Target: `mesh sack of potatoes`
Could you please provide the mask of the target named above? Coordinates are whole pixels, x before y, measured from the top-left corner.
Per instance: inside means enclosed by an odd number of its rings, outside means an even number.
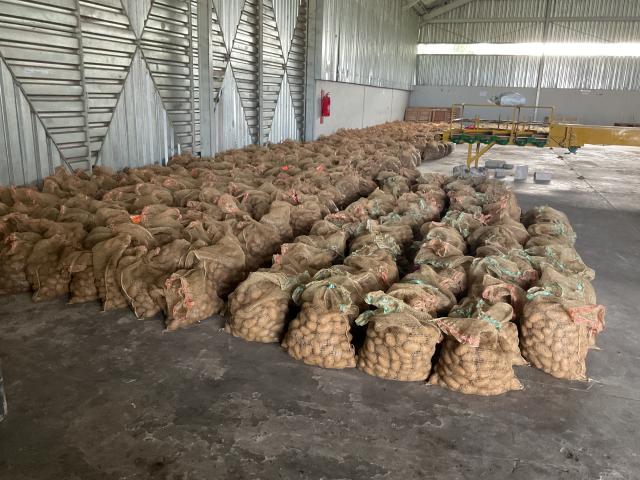
[[[514,192],[510,190],[507,190],[503,192],[490,193],[492,190],[486,191],[485,189],[485,198],[487,203],[484,203],[482,207],[483,213],[492,217],[502,219],[508,217],[513,219],[519,221],[522,213]]]
[[[514,356],[513,345],[501,326],[510,324],[509,319],[512,315],[511,306],[504,304],[496,304],[472,317],[448,317],[436,319],[436,323],[446,336],[440,352],[439,359],[429,380],[429,384],[438,385],[461,393],[487,396],[502,394],[512,390],[521,390],[523,387],[514,374],[513,367]]]
[[[387,291],[388,294],[403,301],[414,309],[434,315],[448,312],[456,303],[456,298],[452,290],[443,284],[443,279],[430,266],[422,265],[419,270],[405,276],[398,282],[392,285]]]
[[[279,249],[281,244],[278,232],[273,228],[248,217],[238,222],[233,226],[233,232],[239,240],[240,244],[246,255],[246,266],[247,270],[252,271],[266,264]]]
[[[398,198],[397,206],[394,212],[402,216],[409,217],[412,221],[414,228],[422,226],[424,223],[440,219],[441,209],[437,199],[411,192],[404,194]]]
[[[206,279],[211,285],[218,296],[223,298],[231,292],[239,282],[243,280],[246,274],[245,252],[242,247],[238,239],[228,230],[222,233],[216,240],[215,244],[196,249],[190,251],[186,260],[186,264],[194,265],[197,261],[202,263],[207,273]]]
[[[443,223],[457,230],[464,239],[466,239],[479,228],[485,226],[486,222],[486,218],[482,215],[459,211],[449,209],[442,219],[442,223]]]
[[[311,280],[306,272],[299,274],[288,274],[264,270],[251,273],[247,279],[241,283],[229,297],[228,313],[229,317],[225,325],[225,331],[235,336],[250,341],[265,343],[273,343],[281,341],[286,328],[286,318],[292,299],[293,290]]]
[[[426,264],[435,267],[448,267],[452,260],[463,257],[466,250],[466,243],[461,250],[458,244],[450,242],[434,236],[434,237],[423,241],[420,245],[413,262],[418,265]]]
[[[63,236],[55,234],[51,237],[42,239],[35,244],[26,262],[26,275],[34,292],[33,297],[33,301],[39,301],[52,299],[66,294],[69,290],[70,276],[70,271],[66,269],[62,260],[74,248],[69,240]]]
[[[359,315],[358,300],[364,301],[363,292],[355,275],[338,275],[329,279],[316,281],[307,284],[301,292],[293,298],[301,306],[299,314],[292,320],[284,337],[282,345],[289,355],[307,364],[336,369],[356,367],[355,349],[352,344],[351,323]]]
[[[468,285],[468,268],[474,257],[466,256],[454,256],[444,258],[430,259],[425,263],[417,265],[421,268],[426,265],[434,269],[438,274],[440,278],[440,282],[442,286],[449,289],[456,297],[467,291]]]
[[[482,299],[491,305],[502,302],[511,305],[514,311],[515,318],[519,321],[522,317],[523,310],[526,300],[526,291],[515,283],[497,278],[489,274],[485,274],[480,282],[476,276],[474,284],[469,285],[468,293],[470,297]]]
[[[451,244],[451,248],[453,248],[462,254],[466,253],[467,245],[461,234],[454,228],[443,222],[432,222],[424,223],[420,229],[420,234],[423,241],[438,240],[444,243]]]
[[[529,226],[527,230],[531,237],[537,237],[541,236],[546,237],[551,237],[555,239],[555,243],[566,244],[564,245],[574,246],[577,237],[572,227],[562,222],[545,222],[543,223],[535,223]]]
[[[349,235],[345,230],[338,230],[334,232],[324,235],[303,235],[296,238],[294,243],[303,243],[314,247],[331,251],[335,253],[337,259],[344,256]]]
[[[396,197],[391,193],[378,188],[377,188],[363,200],[365,215],[370,218],[374,219],[388,214],[394,211],[396,204]],[[355,207],[353,209],[351,205],[345,209],[348,212],[352,211]]]
[[[437,208],[438,212],[442,212],[446,204],[447,195],[441,187],[431,184],[427,183],[423,183],[412,186],[412,190],[417,193],[424,197],[429,203],[433,203]]]
[[[248,189],[242,193],[240,208],[248,212],[254,220],[260,220],[269,210],[271,206],[271,195],[266,192],[258,190]]]
[[[92,249],[94,277],[99,296],[102,302],[105,311],[127,307],[127,301],[120,287],[120,283],[117,273],[118,264],[125,251],[129,246],[131,242],[131,237],[124,234],[120,234],[95,244]]]
[[[380,184],[383,191],[390,193],[397,198],[403,194],[411,191],[411,184],[409,179],[404,176],[395,174],[388,176],[383,175],[389,172],[381,172],[375,180]]]
[[[95,224],[99,226],[106,226],[119,223],[130,223],[130,216],[127,210],[123,208],[108,207],[104,206],[97,209],[95,213]]]
[[[377,307],[375,311],[366,311],[355,320],[358,325],[367,325],[366,337],[357,357],[357,367],[366,373],[381,378],[402,381],[425,381],[431,370],[431,362],[436,346],[442,339],[442,334],[429,314],[415,309],[401,300],[379,291],[370,293],[365,298],[366,302]]]
[[[68,252],[62,260],[63,265],[69,272],[71,276],[71,280],[69,286],[69,304],[90,302],[98,299],[98,291],[96,287],[93,269],[93,253],[89,250],[74,250]]]
[[[27,292],[31,290],[31,285],[26,273],[27,261],[34,247],[43,238],[40,234],[33,232],[14,232],[9,234],[4,238],[0,252],[0,294],[9,294]]]
[[[290,221],[292,206],[286,202],[275,201],[271,204],[269,209],[260,219],[260,223],[269,227],[271,227],[277,232],[279,241],[281,243],[290,241],[293,237],[293,230]]]
[[[355,236],[351,242],[350,247],[350,252],[354,252],[369,244],[387,244],[390,238],[399,250],[396,254],[399,254],[401,250],[407,247],[413,240],[413,233],[410,225],[388,223],[382,224],[374,220],[369,220],[362,225],[360,230]]]
[[[131,246],[144,246],[148,248],[155,248],[157,241],[151,231],[141,225],[127,222],[127,223],[114,224],[109,226],[109,229],[116,234],[128,235],[131,239]]]
[[[144,208],[141,212],[139,217],[139,223],[144,227],[150,229],[158,227],[167,227],[180,229],[182,226],[181,220],[183,216],[178,208],[170,207],[163,205],[151,205]]]
[[[557,378],[572,380],[586,380],[586,359],[589,348],[595,344],[595,336],[604,329],[605,308],[601,305],[596,304],[595,295],[588,281],[580,276],[565,276],[546,267],[538,285],[527,292],[527,299],[521,324],[521,348],[523,356],[534,366]]]
[[[574,247],[558,244],[551,244],[542,246],[535,246],[527,249],[526,252],[533,266],[541,273],[547,265],[562,273],[575,274],[580,275],[590,280],[595,279],[595,271],[586,265]]]
[[[513,283],[523,288],[528,288],[538,277],[537,271],[528,263],[515,261],[519,258],[514,255],[510,256],[491,255],[484,257],[478,257],[473,260],[469,268],[469,282],[471,285],[482,282],[485,275],[489,275],[507,282]]]
[[[307,272],[312,275],[319,270],[327,267],[331,265],[337,257],[335,251],[327,249],[316,247],[303,243],[289,243],[281,246],[280,253],[273,256],[273,264],[272,269],[279,272],[298,273]]]
[[[441,188],[445,183],[447,179],[446,175],[434,172],[423,172],[416,180],[416,184],[430,184],[437,187]]]
[[[65,205],[60,206],[60,213],[58,217],[58,221],[63,222],[77,222],[82,224],[84,228],[88,231],[95,227],[96,223],[94,214],[86,210],[81,208],[68,207]]]
[[[303,203],[292,208],[290,220],[294,236],[304,235],[308,232],[316,221],[320,220],[330,213],[327,208],[323,206],[320,202],[311,200]]]
[[[506,351],[510,352],[511,358],[512,365],[527,365],[526,360],[522,357],[519,346],[519,335],[517,325],[510,320],[517,320],[515,309],[510,303],[502,302],[497,298],[489,299],[469,296],[462,299],[459,304],[453,307],[447,317],[454,318],[479,318],[493,324],[499,330],[502,346]],[[509,300],[508,292],[504,297]]]
[[[221,312],[225,303],[219,298],[206,278],[207,273],[205,269],[200,266],[192,269],[181,269],[174,272],[165,280],[162,295],[166,303],[165,311],[166,315],[165,322],[167,330],[173,331],[201,321],[213,315]]]
[[[139,318],[149,318],[160,312],[164,305],[162,293],[166,278],[180,268],[185,267],[185,259],[191,247],[189,242],[183,239],[177,240],[150,251],[139,250],[127,260],[121,259],[118,266],[121,289],[135,314]]]
[[[571,225],[569,220],[565,213],[548,206],[538,206],[532,208],[522,215],[522,221],[524,225],[528,227],[537,223],[562,223],[570,227]]]
[[[347,267],[352,268],[359,272],[368,272],[374,274],[378,286],[369,290],[386,290],[399,279],[399,272],[395,261],[396,255],[388,249],[375,244],[369,244],[354,252],[345,259],[343,263]]]

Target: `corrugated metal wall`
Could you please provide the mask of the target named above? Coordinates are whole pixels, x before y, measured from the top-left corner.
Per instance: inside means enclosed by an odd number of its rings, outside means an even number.
[[[417,81],[419,85],[466,86],[492,86],[535,87],[540,57],[515,56],[445,55],[418,55]]]
[[[403,2],[392,0],[324,0],[322,15],[323,34],[320,74],[319,79],[399,89],[410,89],[414,82],[416,47],[418,35],[418,19],[411,9],[403,9]]]
[[[210,59],[214,105],[214,151],[261,141],[303,138],[306,47],[307,0],[57,0],[53,2],[30,0],[0,0],[0,59],[2,76],[0,95],[0,182],[21,184],[39,180],[62,162],[72,168],[89,168],[99,162],[116,168],[162,162],[177,151],[200,151],[201,136],[198,22],[206,21],[210,28]],[[212,18],[198,19],[198,3],[211,1]],[[259,5],[262,5],[262,38],[259,32]],[[260,58],[263,66],[260,83],[257,71]],[[260,43],[264,45],[262,52],[257,51]]]
[[[547,0],[474,0],[429,21],[420,30],[420,43],[491,43],[544,42],[544,20]],[[550,0],[547,42],[640,42],[640,2],[636,0]],[[494,86],[535,87],[540,58],[535,57],[434,55],[428,56],[419,55],[417,85],[469,86]],[[566,57],[546,56],[541,88],[605,89],[614,90],[640,90],[640,58]]]
[[[13,184],[24,184],[39,181],[53,172],[54,168],[62,164],[58,149],[47,133],[45,127],[14,78],[5,62],[0,59],[0,185]]]

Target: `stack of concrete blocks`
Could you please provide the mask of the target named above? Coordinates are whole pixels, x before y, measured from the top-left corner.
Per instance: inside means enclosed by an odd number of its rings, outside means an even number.
[[[496,160],[490,159],[485,162],[485,167],[487,170],[487,172],[497,179],[502,179],[506,178],[507,171],[512,170],[514,166],[502,160]]]

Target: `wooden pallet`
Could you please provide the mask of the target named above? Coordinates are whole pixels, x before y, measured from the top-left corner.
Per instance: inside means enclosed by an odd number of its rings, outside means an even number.
[[[412,122],[425,122],[434,123],[449,122],[451,118],[451,107],[406,107],[404,120]],[[460,113],[457,108],[456,116]]]

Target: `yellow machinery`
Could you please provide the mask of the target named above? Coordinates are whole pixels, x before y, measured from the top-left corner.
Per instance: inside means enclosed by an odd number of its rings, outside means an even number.
[[[508,145],[541,147],[563,147],[573,153],[586,144],[603,145],[640,146],[640,128],[634,127],[596,126],[558,123],[554,121],[554,107],[538,106],[506,106],[482,104],[453,104],[449,130],[443,134],[443,140],[459,144],[468,144],[467,166],[475,165],[477,168],[480,157],[495,145]],[[480,118],[466,119],[464,113],[466,107],[511,110],[511,118],[507,120],[481,120]],[[522,112],[534,110],[549,112],[544,122],[523,121]],[[453,118],[456,111],[460,112],[460,118]]]

